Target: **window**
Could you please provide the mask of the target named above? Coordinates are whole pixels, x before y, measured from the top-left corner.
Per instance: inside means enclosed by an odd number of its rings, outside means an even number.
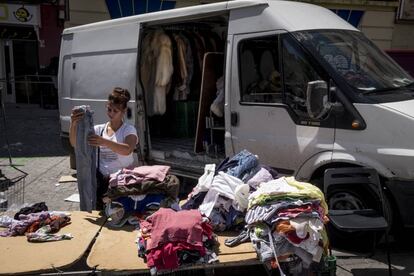
[[[316,31],[304,31],[292,33],[296,39],[316,56],[325,60],[329,65],[331,70],[339,74],[353,89],[356,93],[369,94],[374,94],[378,92],[400,94],[401,90],[412,83],[414,79],[403,70],[391,59],[379,49],[360,32],[343,30],[318,30]]]
[[[280,77],[278,50],[278,36],[269,36],[243,40],[239,45],[239,68],[241,100],[243,102],[268,103],[280,103],[282,100],[281,78]]]
[[[289,35],[285,35],[282,40],[283,56],[282,58],[283,62],[283,70],[285,94],[285,103],[291,107],[300,118],[309,118],[307,111],[306,102],[307,88],[308,82],[319,80],[323,80],[311,64],[303,50],[299,47],[297,42]]]

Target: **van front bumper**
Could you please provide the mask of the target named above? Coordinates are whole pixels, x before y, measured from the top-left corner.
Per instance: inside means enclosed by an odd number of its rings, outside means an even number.
[[[414,180],[407,181],[403,180],[390,180],[386,182],[388,188],[391,192],[395,200],[402,222],[405,227],[414,227]]]

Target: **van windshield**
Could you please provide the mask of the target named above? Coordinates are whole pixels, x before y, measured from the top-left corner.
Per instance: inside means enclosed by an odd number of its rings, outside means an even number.
[[[356,31],[336,30],[322,30],[318,31],[305,31],[292,33],[306,48],[310,49],[328,62],[332,69],[339,73],[347,82],[351,86],[359,93],[370,94],[385,92],[391,93],[395,91],[407,88],[413,89],[413,78],[396,64],[393,60],[384,53],[361,33]]]

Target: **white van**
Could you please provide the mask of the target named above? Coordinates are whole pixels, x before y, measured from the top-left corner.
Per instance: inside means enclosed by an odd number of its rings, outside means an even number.
[[[104,107],[108,93],[116,85],[133,91],[127,120],[137,127],[140,139],[139,152],[147,163],[170,164],[175,174],[196,178],[201,174],[206,163],[217,162],[244,149],[258,155],[261,163],[275,168],[279,173],[293,175],[298,179],[320,184],[324,170],[333,167],[365,166],[375,168],[381,176],[390,207],[406,226],[414,226],[414,131],[414,90],[413,79],[359,31],[327,9],[304,3],[271,0],[267,1],[230,1],[171,10],[101,22],[67,29],[63,31],[59,70],[59,101],[62,138],[67,141],[71,110],[74,105],[89,104],[95,110],[94,123],[103,123],[107,119]],[[345,208],[358,208],[372,204],[374,196],[358,186],[355,190],[340,190],[330,195],[330,203]],[[216,97],[220,92],[224,95],[222,104]],[[157,82],[159,72],[165,80]]]

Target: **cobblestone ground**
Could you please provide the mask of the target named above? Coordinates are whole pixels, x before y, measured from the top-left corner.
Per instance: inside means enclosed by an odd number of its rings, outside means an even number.
[[[44,201],[50,210],[79,210],[79,204],[71,202],[64,201],[64,199],[77,192],[77,182],[58,183],[61,176],[77,173],[69,168],[69,159],[61,144],[59,133],[59,123],[58,110],[48,110],[39,108],[37,105],[6,105],[5,109],[6,119],[6,128],[3,120],[3,116],[0,116],[0,169],[6,177],[11,179],[24,175],[20,170],[28,174],[24,179],[24,202],[22,199],[23,192],[21,189],[22,180],[16,183],[15,193],[7,193],[9,204],[34,203]],[[15,164],[15,168],[10,166],[9,153],[10,152],[12,164]],[[9,147],[7,147],[6,136],[8,140]]]
[[[76,182],[58,183],[60,177],[72,175],[76,171],[69,169],[69,158],[61,145],[59,134],[59,119],[58,111],[41,109],[36,105],[6,105],[7,133],[4,128],[3,119],[0,113],[0,169],[7,177],[12,178],[23,174],[9,166],[9,156],[5,138],[6,133],[9,140],[12,161],[18,169],[26,172],[24,199],[24,203],[33,203],[45,201],[50,210],[65,210],[70,211],[79,210],[79,203],[65,202],[64,199],[77,192],[77,186]],[[335,255],[339,256],[337,263],[337,275],[345,276],[352,275],[370,276],[387,275],[387,265],[384,245],[380,245],[374,257],[365,258],[361,255],[350,255],[340,251],[334,251]],[[407,231],[394,238],[394,242],[391,244],[393,275],[414,275],[414,231]]]

